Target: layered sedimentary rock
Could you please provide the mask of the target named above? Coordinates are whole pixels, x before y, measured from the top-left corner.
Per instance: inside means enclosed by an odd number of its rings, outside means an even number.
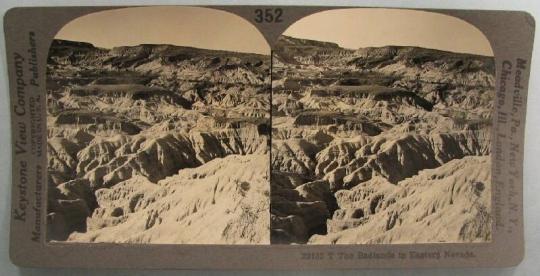
[[[263,184],[268,178],[268,137],[270,129],[270,91],[269,56],[202,49],[169,45],[144,45],[101,49],[87,43],[59,40],[55,40],[51,46],[48,61],[47,84],[48,175],[48,207],[49,239],[56,240],[109,242],[238,243],[268,243],[268,213],[261,210],[269,208],[267,200],[269,187]],[[219,226],[208,226],[219,217]],[[180,210],[198,214],[179,214]],[[184,231],[193,232],[193,236],[186,235]],[[236,174],[235,170],[242,170],[244,174]]]
[[[490,135],[494,88],[494,59],[489,57],[412,47],[391,46],[378,48],[344,49],[337,44],[282,36],[275,47],[272,70],[272,132],[271,235],[272,243],[347,243],[483,242],[491,240],[490,173]]]
[[[491,240],[490,172],[491,124],[495,75],[493,58],[414,47],[394,46],[346,50],[337,44],[282,36],[276,45],[270,73],[270,57],[166,45],[146,45],[100,49],[86,43],[56,40],[51,47],[47,71],[48,191],[48,239],[79,242],[180,243],[239,244],[289,243],[350,244],[379,243],[482,242]]]

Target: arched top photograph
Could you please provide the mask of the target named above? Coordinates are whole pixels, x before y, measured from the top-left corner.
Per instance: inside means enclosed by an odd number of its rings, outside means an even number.
[[[274,44],[272,59],[272,207],[271,243],[278,244],[396,244],[490,242],[492,238],[491,201],[491,133],[495,93],[495,62],[489,41],[476,27],[458,18],[434,12],[401,9],[352,8],[323,11],[307,16],[293,23]],[[300,193],[299,197],[285,197],[281,195]]]
[[[84,15],[69,22],[58,32],[50,47],[47,63],[47,106],[48,178],[47,239],[52,242],[89,243],[186,244],[269,244],[269,190],[267,171],[269,166],[270,84],[270,48],[261,33],[249,22],[235,14],[212,8],[172,6],[155,6],[112,9]]]

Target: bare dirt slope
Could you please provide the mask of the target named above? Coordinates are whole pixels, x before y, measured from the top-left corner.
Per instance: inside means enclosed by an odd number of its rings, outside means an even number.
[[[268,214],[262,211],[267,208],[269,186],[262,183],[268,178],[268,157],[270,66],[269,56],[199,49],[168,45],[144,45],[101,49],[87,43],[55,40],[51,47],[48,61],[47,90],[48,111],[47,115],[49,171],[48,233],[51,240],[126,242],[154,243],[159,242],[188,243],[268,243]]]
[[[389,243],[490,241],[491,237],[490,178],[490,134],[495,75],[493,58],[414,47],[391,46],[378,48],[344,49],[333,43],[308,40],[282,36],[276,46],[273,58],[272,87],[272,129],[271,238],[273,243]]]

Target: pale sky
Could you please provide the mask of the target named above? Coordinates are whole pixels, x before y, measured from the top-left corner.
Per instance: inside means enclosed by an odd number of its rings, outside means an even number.
[[[352,9],[343,9],[320,12],[304,18],[298,21],[286,30],[284,34],[293,37],[317,40],[338,43],[341,47],[355,49],[365,47],[376,47],[392,45],[401,46],[415,46],[456,52],[477,54],[489,56],[494,56],[488,39],[474,26],[458,18],[430,12],[406,10],[354,8]]]
[[[99,47],[110,48],[117,46],[132,46],[142,44],[169,44],[183,46],[190,46],[199,48],[263,54],[268,55],[270,52],[270,48],[260,32],[251,24],[242,18],[227,12],[212,9],[193,7],[164,6],[159,7],[148,7],[126,8],[105,11],[94,13],[80,17],[68,23],[57,33],[56,38],[60,39],[89,42]]]

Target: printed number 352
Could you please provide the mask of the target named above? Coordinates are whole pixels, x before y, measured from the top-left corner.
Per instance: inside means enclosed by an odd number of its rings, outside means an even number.
[[[267,23],[277,23],[282,22],[281,15],[282,17],[283,11],[281,8],[276,8],[274,9],[268,8],[266,9],[256,9],[255,12],[255,22],[260,23],[266,22]]]

